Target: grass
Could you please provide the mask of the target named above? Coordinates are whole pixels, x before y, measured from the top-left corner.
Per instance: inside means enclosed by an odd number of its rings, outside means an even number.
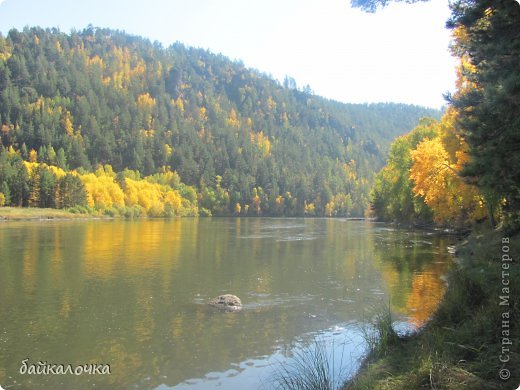
[[[328,351],[324,340],[316,340],[306,343],[302,348],[298,348],[294,353],[293,357],[288,361],[280,364],[272,379],[272,387],[276,389],[285,390],[332,390],[341,389],[344,381],[344,377],[341,369],[343,366],[343,355],[340,362],[335,362],[334,357],[334,351]],[[339,364],[336,368],[335,364]]]
[[[20,221],[21,220],[36,220],[59,219],[93,218],[95,216],[83,213],[79,213],[75,210],[70,211],[66,210],[47,208],[30,208],[8,207],[0,207],[0,220]]]
[[[390,309],[390,305],[379,309],[375,309],[375,314],[372,320],[368,321],[367,325],[363,326],[361,330],[362,330],[363,337],[367,345],[368,352],[373,358],[386,356],[392,346],[399,342],[399,337],[392,324],[393,323]]]
[[[341,346],[333,345],[327,349],[326,341],[315,337],[312,341],[306,341],[299,347],[295,349],[292,358],[283,362],[279,362],[278,368],[271,381],[272,388],[286,390],[331,390],[342,389],[346,378],[344,348],[339,351],[341,356],[336,353]],[[394,330],[390,307],[375,308],[373,318],[365,325],[358,327],[371,356],[383,357],[400,341],[399,334]]]
[[[382,345],[371,345],[369,355],[360,371],[344,388],[352,390],[365,389],[517,389],[520,383],[520,366],[518,325],[520,318],[520,306],[516,286],[520,286],[520,273],[516,264],[520,250],[520,235],[509,237],[509,253],[513,259],[506,280],[512,287],[509,297],[509,306],[501,305],[499,296],[504,294],[502,280],[502,240],[504,233],[486,230],[481,226],[476,228],[466,241],[458,246],[459,265],[450,275],[448,288],[442,303],[430,322],[418,333],[395,339],[391,331],[383,331],[391,320],[382,319],[379,332],[385,332],[380,338]],[[510,350],[504,355],[502,349],[503,336],[511,341],[513,346],[503,345]],[[507,368],[511,376],[508,380],[500,379],[499,371]],[[508,313],[507,327],[503,326],[503,313]],[[499,360],[500,355],[508,357],[509,361],[504,363]],[[370,346],[375,340],[368,340]]]
[[[93,207],[85,206],[77,206],[66,209],[43,208],[33,207],[0,207],[0,221],[11,220],[37,220],[60,219],[77,219],[122,218],[126,219],[145,218],[168,218],[177,217],[177,215],[169,215],[161,216],[147,215],[142,207],[138,205],[133,206],[113,207],[101,209],[97,209]]]

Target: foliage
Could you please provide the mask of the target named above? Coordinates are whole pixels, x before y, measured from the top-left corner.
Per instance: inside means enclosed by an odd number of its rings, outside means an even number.
[[[473,221],[485,218],[486,212],[484,205],[484,200],[476,186],[465,184],[459,174],[463,164],[466,160],[464,151],[458,150],[455,161],[451,161],[441,138],[427,139],[421,142],[412,153],[413,164],[409,174],[414,183],[413,193],[424,197],[424,202],[433,210],[435,222],[442,225],[449,225],[461,227]]]
[[[84,186],[80,178],[74,174],[68,173],[59,181],[58,185],[56,197],[56,207],[61,208],[70,208],[78,206],[82,207],[87,205],[87,198]]]
[[[73,171],[65,171],[58,167],[44,163],[23,161],[20,154],[15,152],[10,153],[0,146],[0,185],[2,205],[13,206],[25,205],[30,207],[67,208],[74,212],[84,212],[93,211],[114,216],[135,217],[145,215],[154,217],[167,216],[198,215],[198,210],[196,194],[194,189],[181,183],[177,173],[166,170],[150,177],[141,178],[137,172],[128,170],[116,174],[110,165],[100,166],[94,173]]]
[[[439,123],[432,119],[423,119],[418,126],[407,135],[397,138],[391,146],[387,165],[377,174],[371,195],[375,214],[382,220],[393,220],[401,222],[419,222],[426,223],[432,221],[433,211],[424,202],[423,194],[416,195],[413,190],[414,186],[410,173],[412,166],[412,152],[422,140],[436,138],[439,132]]]
[[[417,216],[407,211],[402,204],[410,204],[410,178],[413,183],[412,190],[432,211],[435,222],[444,225],[464,226],[473,221],[483,219],[487,213],[493,227],[497,216],[501,217],[503,225],[513,231],[520,228],[520,160],[515,152],[520,149],[520,123],[518,113],[520,109],[520,72],[518,65],[520,50],[520,8],[512,1],[493,2],[480,0],[454,2],[452,6],[453,15],[448,24],[454,31],[453,53],[461,59],[458,72],[457,91],[450,99],[451,105],[438,127],[438,137],[424,139],[411,153],[413,165],[406,161],[394,161],[395,153],[404,141],[398,140],[392,145],[389,163],[376,178],[373,193],[375,213],[382,219],[416,220]]]
[[[228,213],[229,207],[229,199],[230,201],[229,193],[224,189],[221,186],[222,177],[216,175],[215,182],[214,186],[209,186],[202,182],[201,191],[199,197],[199,206],[205,209],[207,214],[214,215],[223,215]]]
[[[176,172],[179,181],[171,188],[190,201],[182,207],[191,214],[198,197],[207,213],[237,215],[343,215],[362,216],[368,205],[368,195],[375,171],[382,167],[391,139],[409,130],[423,116],[439,116],[439,111],[398,104],[342,104],[312,95],[309,88],[300,91],[293,82],[282,85],[270,78],[222,56],[176,44],[166,48],[141,38],[114,31],[92,27],[68,34],[36,27],[10,31],[6,37],[0,36],[0,144],[20,155],[22,160],[68,170],[85,170],[78,175],[87,189],[86,202],[93,207],[121,208],[139,205],[150,212],[153,207],[138,201],[128,205],[110,175],[92,173],[99,166],[111,165],[114,172],[136,171],[140,177],[153,177],[166,171]],[[34,201],[36,188],[18,188],[12,180],[9,204],[38,206]],[[164,200],[163,190],[147,188],[156,203]],[[45,172],[44,192],[48,190],[50,176]],[[21,165],[12,166],[22,176],[26,174]],[[161,207],[155,207],[153,213],[160,213]]]
[[[465,181],[461,173],[469,160],[467,143],[456,133],[455,126],[458,113],[450,107],[440,122],[432,121],[424,121],[408,135],[397,139],[391,146],[388,165],[377,175],[372,193],[375,214],[382,219],[403,222],[423,223],[432,221],[439,225],[462,228],[471,223],[485,218],[487,201],[476,186]]]
[[[520,7],[517,2],[508,0],[495,1],[485,0],[469,0],[452,3],[452,17],[447,25],[454,30],[455,41],[453,51],[461,60],[458,90],[450,100],[458,112],[457,125],[458,133],[468,142],[470,158],[466,162],[462,174],[469,179],[475,181],[488,200],[503,199],[503,210],[505,214],[505,224],[514,230],[520,228],[520,157],[518,153],[520,147],[520,70],[518,66],[520,55]]]
[[[88,206],[103,210],[104,209],[114,207],[122,207],[124,204],[124,194],[122,190],[115,181],[113,176],[109,175],[103,168],[99,168],[94,175],[94,173],[89,173],[79,176],[85,188],[87,202]]]
[[[386,7],[389,3],[394,2],[404,2],[409,4],[418,2],[423,1],[429,1],[427,0],[351,0],[352,7],[359,8],[366,12],[371,12],[369,13],[377,12],[378,8],[382,8]]]

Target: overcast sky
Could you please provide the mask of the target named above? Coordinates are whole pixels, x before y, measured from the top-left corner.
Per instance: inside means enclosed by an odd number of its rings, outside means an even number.
[[[435,0],[411,5],[395,4],[375,14],[367,14],[351,8],[348,0],[123,0],[0,0],[0,31],[5,35],[12,28],[22,29],[26,26],[58,27],[65,33],[73,28],[80,30],[89,25],[118,29],[161,42],[166,46],[178,41],[190,46],[199,47],[243,61],[246,66],[258,69],[282,81],[285,75],[293,77],[301,88],[308,83],[316,94],[344,102],[398,102],[416,104],[439,108],[444,104],[442,94],[454,88],[456,62],[449,53],[450,32],[444,28],[450,13],[447,0]]]

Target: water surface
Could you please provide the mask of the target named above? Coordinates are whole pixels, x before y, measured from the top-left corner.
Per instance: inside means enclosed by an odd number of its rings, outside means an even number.
[[[336,219],[187,218],[170,220],[107,221],[13,222],[0,224],[0,383],[4,388],[105,389],[130,389],[269,388],[274,371],[311,337],[321,339],[333,353],[343,375],[349,375],[356,369],[364,348],[359,326],[370,318],[373,308],[389,302],[397,319],[405,327],[423,325],[442,297],[444,286],[442,279],[450,264],[447,248],[453,241],[426,233],[396,230],[382,224]],[[110,364],[111,375],[20,375],[20,366],[27,357],[31,363],[43,362],[76,365],[91,363]],[[239,313],[225,313],[206,305],[209,299],[225,292],[240,296],[245,307]]]

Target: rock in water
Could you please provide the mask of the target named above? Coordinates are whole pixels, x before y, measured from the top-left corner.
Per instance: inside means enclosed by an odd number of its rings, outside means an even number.
[[[240,310],[242,307],[241,299],[236,296],[231,294],[224,294],[210,300],[208,305],[222,309],[228,311],[233,311]]]

